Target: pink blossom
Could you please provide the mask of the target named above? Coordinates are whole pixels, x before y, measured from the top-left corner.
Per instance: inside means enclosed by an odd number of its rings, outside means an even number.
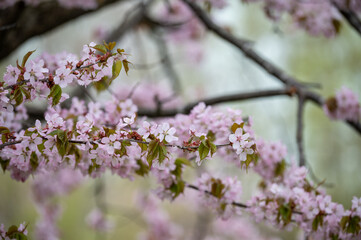
[[[17,81],[20,74],[20,70],[16,67],[11,66],[13,65],[8,65],[10,66],[7,66],[7,70],[4,75],[4,77],[3,79],[6,84],[10,85],[14,85]]]
[[[72,83],[74,77],[73,76],[70,69],[66,68],[63,67],[56,70],[56,74],[54,78],[54,82],[60,86],[61,88],[65,88],[68,84]]]
[[[165,140],[167,143],[171,143],[171,142],[179,140],[177,139],[179,138],[174,136],[176,130],[174,127],[170,127],[169,123],[164,123],[160,125],[159,125],[157,130],[159,134],[158,135],[159,140],[161,141]]]

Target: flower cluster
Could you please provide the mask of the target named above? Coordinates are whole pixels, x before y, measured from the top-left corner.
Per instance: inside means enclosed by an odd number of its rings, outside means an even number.
[[[349,239],[360,236],[360,224],[359,199],[355,197],[352,201],[352,206],[350,210],[344,210],[342,205],[331,201],[331,196],[326,194],[324,190],[316,186],[306,179],[307,171],[305,167],[299,167],[293,163],[289,165],[283,159],[287,150],[281,143],[266,143],[262,141],[258,141],[257,149],[259,149],[260,157],[258,163],[260,167],[256,166],[254,170],[264,177],[261,186],[262,192],[254,196],[247,203],[248,206],[247,211],[253,215],[256,221],[265,220],[275,226],[282,228],[290,229],[296,225],[303,229],[306,235],[316,239]]]
[[[271,20],[276,21],[280,21],[284,14],[288,14],[292,19],[295,25],[300,28],[305,30],[311,35],[316,36],[334,37],[339,31],[341,23],[340,22],[341,16],[331,1],[327,0],[313,1],[305,1],[291,0],[287,1],[283,0],[243,0],[243,2],[262,2],[264,9],[265,13]],[[343,7],[348,1],[341,0]]]
[[[228,218],[238,209],[232,203],[239,201],[242,191],[241,183],[236,178],[232,178],[228,177],[224,179],[214,178],[208,174],[204,173],[197,181],[197,185],[199,189],[199,193],[202,199],[206,205],[215,210],[223,218]]]
[[[287,154],[287,147],[280,142],[276,142],[266,143],[263,139],[258,139],[256,143],[258,155],[259,153],[259,158],[256,165],[253,169],[265,180],[269,181],[276,178],[280,176],[284,172],[282,172],[286,165],[285,158]]]
[[[241,208],[245,208],[257,221],[266,220],[279,228],[291,228],[297,225],[308,235],[317,238],[346,239],[360,236],[361,200],[354,197],[351,209],[346,210],[339,204],[332,202],[330,196],[322,189],[306,179],[308,169],[293,164],[288,164],[285,159],[287,150],[282,143],[267,143],[262,140],[256,140],[252,127],[252,117],[244,118],[241,111],[229,109],[221,111],[201,103],[197,105],[187,114],[179,114],[172,118],[154,119],[138,116],[138,108],[131,99],[121,98],[115,93],[109,101],[94,103],[72,98],[71,108],[63,108],[58,104],[66,97],[62,95],[62,88],[75,84],[87,86],[91,84],[99,91],[103,90],[105,85],[110,85],[119,74],[122,66],[127,70],[128,63],[122,50],[118,49],[113,54],[114,43],[99,45],[91,44],[84,46],[82,58],[78,59],[73,55],[44,56],[26,63],[32,52],[28,53],[17,67],[9,66],[0,87],[1,93],[1,142],[0,163],[3,171],[9,171],[14,179],[24,181],[32,174],[36,179],[33,186],[34,196],[41,218],[36,227],[37,239],[58,239],[60,234],[56,224],[61,212],[61,207],[49,200],[56,196],[68,193],[82,180],[81,175],[94,177],[100,177],[106,170],[123,178],[132,179],[136,176],[154,175],[159,185],[155,192],[160,198],[174,200],[188,187],[198,190],[203,203],[213,209],[223,218],[229,218]],[[188,167],[202,164],[207,160],[216,158],[233,163],[237,167],[253,168],[262,178],[261,191],[245,204],[239,203],[242,192],[242,185],[235,177],[217,178],[205,173],[197,180],[195,185],[188,184],[183,175],[184,170]],[[37,119],[34,126],[22,129],[20,122],[27,117],[24,106],[24,98],[29,102],[37,98],[51,100],[45,115],[46,124]],[[147,212],[152,213],[147,218],[151,229],[149,238],[176,238],[175,230],[170,230],[167,218],[158,213],[151,202],[149,209],[144,203]],[[95,230],[108,229],[109,225],[102,214],[95,210],[88,218],[88,222]],[[12,232],[25,234],[18,229],[12,228]],[[9,231],[2,230],[1,234],[9,235]],[[343,102],[350,102],[340,95]],[[337,106],[343,106],[340,101]],[[350,93],[345,94],[349,99]]]
[[[350,88],[343,87],[336,93],[335,97],[328,98],[323,107],[325,112],[331,119],[346,120],[357,122],[361,119],[361,106],[357,96]]]

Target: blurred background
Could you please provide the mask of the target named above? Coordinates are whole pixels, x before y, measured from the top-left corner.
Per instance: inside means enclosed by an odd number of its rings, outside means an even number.
[[[259,4],[244,4],[234,0],[229,6],[221,10],[212,10],[212,15],[217,23],[225,27],[237,36],[252,40],[255,48],[259,54],[290,74],[305,82],[318,83],[322,87],[313,89],[326,98],[333,95],[342,86],[346,86],[361,96],[361,38],[345,22],[342,26],[340,34],[334,38],[313,37],[294,27],[288,19],[277,23],[269,21],[265,16]],[[250,61],[232,46],[211,33],[205,33],[201,40],[202,50],[200,60],[191,47],[176,41],[167,41],[166,46],[181,86],[178,94],[185,104],[204,98],[264,89],[271,89],[283,86],[279,82]],[[84,220],[89,212],[96,204],[96,197],[107,204],[107,216],[114,221],[115,227],[110,233],[100,235],[102,239],[134,239],[148,227],[136,202],[137,196],[157,187],[153,178],[138,178],[133,181],[125,180],[107,173],[105,178],[96,180],[88,179],[68,195],[57,199],[63,206],[63,214],[59,223],[62,239],[100,239],[98,234],[87,226]],[[361,196],[361,136],[342,121],[331,121],[320,108],[308,102],[305,109],[304,143],[307,163],[320,181],[325,180],[334,186],[326,189],[334,201],[342,203],[346,208],[351,206],[352,196]],[[134,8],[136,1],[126,1],[83,16],[60,26],[42,35],[31,38],[0,62],[0,76],[4,74],[7,65],[15,63],[17,59],[21,59],[28,51],[36,49],[35,58],[45,51],[52,54],[64,51],[79,54],[83,45],[94,41],[101,43],[101,37],[111,32],[123,21],[130,9]],[[242,109],[244,116],[253,116],[255,135],[270,141],[282,141],[288,148],[288,161],[298,158],[296,142],[296,121],[297,99],[284,96],[280,96],[220,105],[216,107]],[[114,89],[119,88],[129,91],[136,85],[159,84],[171,95],[172,81],[165,72],[160,62],[162,57],[150,31],[145,26],[138,26],[125,34],[117,46],[129,53],[129,61],[133,63],[130,67],[129,75],[122,74],[114,83]],[[32,177],[23,183],[13,181],[7,173],[0,173],[0,222],[8,226],[26,221],[29,225],[30,237],[33,230],[37,215],[30,191]],[[189,207],[192,203],[192,198],[188,199],[188,190],[184,196],[171,203],[167,201],[161,204],[167,209],[171,219],[183,228],[191,232],[199,214]],[[224,173],[238,176],[242,182],[244,194],[243,201],[248,200],[257,187],[259,178],[251,172],[239,172],[227,163],[218,160],[207,163],[207,167]],[[283,239],[292,239],[299,235],[297,230],[289,233],[279,232],[271,227],[260,224],[263,234],[269,236],[277,236]],[[91,94],[101,101],[109,100],[110,96],[107,91],[99,94],[90,89]],[[103,186],[102,194],[93,194],[100,181]],[[29,106],[33,109],[43,109],[47,106],[40,104]],[[152,12],[153,16],[158,16],[160,9],[155,6]],[[191,180],[195,173],[188,173]]]

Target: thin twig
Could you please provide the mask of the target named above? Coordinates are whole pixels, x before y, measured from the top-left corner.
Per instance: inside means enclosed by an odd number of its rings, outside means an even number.
[[[155,0],[149,0],[145,2],[142,2],[136,5],[131,9],[128,11],[122,22],[107,38],[107,42],[119,41],[124,35],[126,32],[138,25],[144,20],[144,17],[148,8],[154,1]]]
[[[127,99],[133,98],[132,97],[135,91],[138,87],[140,84],[138,81],[132,88],[127,97]]]
[[[11,141],[1,144],[0,145],[0,149],[4,148],[4,147],[13,145],[23,142],[20,140],[18,141]]]
[[[352,9],[343,7],[335,0],[332,1],[333,4],[338,10],[349,24],[361,37],[361,22],[359,18],[358,17],[357,13],[355,13]]]
[[[197,149],[200,147],[198,146],[185,146],[169,144],[164,144],[164,146],[168,147],[177,148],[183,150]],[[72,140],[68,140],[69,143],[81,144],[85,144],[89,143],[94,145],[95,144],[101,144],[101,142],[99,141],[92,141]],[[127,141],[136,143],[147,144],[147,145],[151,143],[149,142],[139,140],[131,139],[123,139],[121,140],[117,140],[120,142],[125,142]],[[13,141],[0,144],[0,149],[4,148],[4,147],[18,144],[22,142],[22,140],[17,140],[19,141]],[[217,148],[220,147],[226,147],[231,145],[230,143],[226,143],[224,144],[215,144]]]
[[[151,117],[168,117],[173,116],[179,113],[186,114],[190,112],[192,108],[201,102],[203,102],[207,105],[212,105],[224,103],[229,102],[249,100],[253,99],[269,97],[278,96],[292,96],[295,92],[293,88],[286,88],[282,89],[276,89],[264,90],[234,94],[227,95],[216,97],[201,99],[194,102],[190,103],[183,107],[179,109],[174,109],[164,110],[158,114],[154,111],[148,111],[144,109],[140,109],[138,113],[139,115]]]
[[[157,45],[158,50],[159,54],[164,60],[162,63],[163,69],[164,71],[168,76],[171,81],[173,91],[177,93],[181,92],[181,82],[179,77],[175,69],[174,70],[174,65],[169,53],[168,47],[166,42],[163,37],[161,32],[157,31],[156,33],[153,33],[153,37]]]
[[[242,39],[238,38],[233,35],[215,24],[203,10],[196,4],[190,0],[181,0],[184,2],[191,8],[193,12],[200,20],[204,24],[208,30],[212,31],[221,38],[230,43],[239,49],[247,57],[257,64],[267,72],[286,85],[295,87],[297,92],[302,90],[304,94],[305,98],[304,100],[310,100],[315,103],[319,106],[322,107],[324,101],[322,97],[315,93],[310,91],[306,91],[307,84],[302,84],[300,81],[289,75],[273,64],[260,56],[253,50],[249,41]],[[356,122],[348,121],[344,121],[348,124],[361,134],[361,124]]]
[[[252,48],[253,43],[247,40],[236,37],[224,29],[215,24],[205,12],[195,3],[191,0],[181,0],[184,2],[191,8],[193,12],[200,20],[205,26],[209,30],[213,32],[220,37],[233,45],[243,52],[246,57],[247,57],[257,64],[267,72],[271,75],[275,77],[285,84],[290,86],[294,86],[303,87],[305,86],[292,77],[287,74],[279,68],[270,62],[266,60],[256,53]]]
[[[304,124],[303,120],[304,116],[303,117],[304,110],[304,106],[305,100],[303,95],[301,94],[300,93],[298,99],[297,118],[297,126],[296,139],[299,157],[299,166],[305,166],[305,156],[303,142],[303,128]]]
[[[245,204],[237,202],[232,202],[232,206],[233,205],[237,207],[244,208],[248,208],[250,207]],[[186,183],[186,187],[187,187],[191,189],[198,190],[196,191],[201,191],[197,186],[190,184]],[[207,194],[212,195],[211,192],[207,191],[203,191]]]

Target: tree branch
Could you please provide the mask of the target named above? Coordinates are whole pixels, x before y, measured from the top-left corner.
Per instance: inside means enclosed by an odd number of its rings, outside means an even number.
[[[333,4],[338,10],[353,29],[361,36],[361,22],[356,13],[349,8],[345,8],[341,6],[340,5],[337,1],[332,1]]]
[[[324,100],[321,96],[315,93],[304,89],[307,85],[302,83],[298,80],[290,76],[274,65],[270,62],[264,59],[257,54],[251,47],[249,41],[242,39],[240,39],[234,36],[215,24],[201,8],[196,4],[190,0],[181,0],[184,2],[192,9],[194,13],[203,23],[207,28],[223,39],[230,43],[236,47],[245,54],[245,56],[252,60],[267,72],[271,75],[275,77],[287,86],[291,86],[295,87],[297,92],[302,91],[305,97],[305,100],[310,100],[315,103],[322,108]],[[344,121],[360,134],[361,134],[361,124],[346,120],[348,121]]]
[[[199,146],[185,146],[169,144],[164,144],[164,146],[168,147],[177,148],[182,150],[186,150],[190,151],[191,150],[195,150],[199,148]],[[69,143],[81,144],[85,144],[89,143],[94,145],[95,144],[102,144],[98,141],[90,141],[72,140],[68,140]],[[0,145],[0,149],[4,148],[4,147],[18,144],[22,142],[22,140],[17,140],[19,141],[11,141],[1,144]],[[121,139],[123,140],[118,140],[119,142],[123,142],[127,141],[136,143],[147,144],[147,145],[151,143],[149,142],[148,142],[132,139]],[[231,144],[230,143],[226,143],[224,144],[215,144],[215,145],[217,148],[231,146]],[[47,140],[46,138],[43,139]]]
[[[151,5],[154,0],[148,0],[146,3],[142,2],[138,4],[126,14],[122,23],[108,36],[106,40],[107,42],[118,41],[122,38],[127,31],[133,28],[138,25],[144,21],[148,7]]]
[[[158,117],[168,117],[173,116],[179,113],[186,114],[190,113],[190,112],[195,106],[201,102],[203,102],[207,105],[212,105],[224,103],[229,102],[249,100],[254,99],[267,97],[280,96],[291,96],[295,93],[294,88],[287,88],[283,89],[279,89],[263,90],[259,91],[242,93],[226,95],[212,98],[207,98],[196,101],[188,104],[180,109],[175,109],[165,110],[158,112],[152,110],[140,109],[137,113],[142,116],[146,116],[155,118]]]
[[[154,32],[153,35],[155,42],[156,42],[159,54],[163,59],[162,64],[164,72],[168,75],[171,81],[172,88],[175,93],[180,93],[181,91],[181,85],[179,77],[176,71],[173,66],[173,62],[171,58],[170,57],[167,44],[162,35],[159,31],[158,32]]]
[[[303,142],[303,137],[304,115],[303,117],[304,111],[304,105],[305,101],[304,96],[301,94],[300,93],[298,99],[297,118],[297,126],[296,139],[299,157],[299,166],[305,166],[305,156]]]
[[[191,8],[194,13],[200,20],[205,26],[208,29],[220,37],[233,45],[243,52],[246,57],[247,57],[257,64],[268,73],[278,79],[285,84],[291,86],[303,87],[307,85],[302,84],[291,76],[287,74],[279,68],[270,62],[266,60],[260,56],[252,49],[252,43],[247,40],[238,38],[228,32],[224,29],[215,24],[205,12],[196,4],[191,0],[181,0],[184,2]]]
[[[121,2],[125,0],[104,0],[99,3],[98,8],[92,10],[74,9],[65,8],[59,5],[57,1],[45,1],[36,6],[25,6],[24,3],[18,3],[11,7],[6,9],[0,10],[0,26],[14,25],[16,26],[2,31],[0,35],[0,60],[7,56],[23,43],[27,40],[35,36],[43,34],[67,22],[89,13],[97,11],[116,2]]]
[[[250,207],[245,204],[236,202],[232,202],[232,206],[233,205],[237,207],[244,208],[248,208]],[[187,187],[194,190],[201,191],[197,186],[190,184],[186,184],[186,188]],[[210,195],[212,194],[208,191],[206,191],[204,192]]]

